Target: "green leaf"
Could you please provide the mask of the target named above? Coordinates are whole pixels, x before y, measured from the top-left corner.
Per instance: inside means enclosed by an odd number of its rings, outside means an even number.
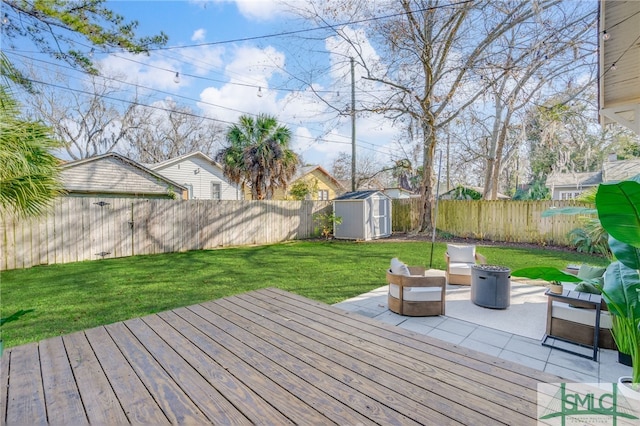
[[[572,274],[564,272],[556,268],[550,267],[531,267],[529,268],[523,268],[511,272],[512,277],[513,276],[535,279],[540,279],[551,282],[581,282],[583,280]]]
[[[629,244],[635,247],[640,247],[640,183],[633,181],[624,181],[614,184],[600,184],[596,196],[596,203],[598,214],[600,221],[607,232],[618,241]]]
[[[630,268],[619,262],[614,262],[609,265],[604,275],[604,283],[602,291],[609,310],[612,314],[627,318],[640,318],[640,305],[639,301],[640,281],[640,277],[637,270]]]
[[[585,215],[596,214],[597,210],[593,208],[579,207],[566,207],[562,208],[557,208],[546,210],[542,212],[541,217],[550,217],[558,215]]]
[[[640,249],[632,246],[628,244],[621,242],[610,236],[609,239],[609,246],[616,259],[622,263],[626,266],[632,269],[640,269]]]

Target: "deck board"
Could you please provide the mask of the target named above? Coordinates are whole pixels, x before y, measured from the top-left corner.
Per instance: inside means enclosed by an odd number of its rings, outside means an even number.
[[[70,365],[90,423],[101,424],[122,424],[128,420],[118,398],[113,391],[106,373],[102,368],[95,354],[84,333],[75,333],[63,336],[64,346],[67,352]]]
[[[47,409],[49,413],[49,422],[55,424],[71,424],[75,425],[88,423],[81,399],[70,364],[65,352],[62,337],[43,340],[39,346],[41,362],[43,385]]]
[[[86,336],[91,345],[102,368],[110,372],[109,377],[110,383],[130,423],[169,424],[168,418],[154,401],[153,397],[137,375],[107,331],[103,326],[84,331]]]
[[[28,424],[35,425],[42,424],[46,424],[47,420],[46,409],[44,398],[44,392],[41,378],[39,362],[39,348],[37,344],[33,343],[13,348],[10,353],[10,359],[9,363],[2,362],[3,368],[5,364],[10,364],[11,368],[21,372],[21,374],[14,376],[10,373],[9,380],[10,386],[7,398],[9,403],[7,409],[6,415],[7,423]],[[4,354],[2,358],[7,358]]]
[[[378,382],[386,378],[396,394],[404,393],[407,397],[416,398],[421,403],[426,402],[421,399],[428,395],[431,404],[451,407],[455,420],[465,423],[487,423],[501,418],[505,411],[504,407],[493,402],[497,400],[509,404],[508,413],[514,422],[527,420],[516,413],[521,400],[513,398],[511,394],[487,385],[486,381],[496,379],[486,375],[479,376],[472,370],[468,370],[449,359],[424,359],[424,352],[408,350],[404,347],[385,347],[386,341],[376,339],[372,342],[363,341],[360,330],[356,328],[339,334],[332,339],[321,316],[316,314],[314,323],[308,323],[308,327],[315,329],[323,329],[325,334],[315,334],[314,338],[326,346],[347,353],[347,361],[350,369],[356,370]],[[297,320],[303,321],[313,314],[298,312],[300,317],[293,317],[294,311],[279,312],[280,316],[287,317],[289,326]],[[454,373],[442,373],[436,366],[440,364],[452,364],[458,367]],[[470,410],[469,405],[483,406],[481,412]],[[278,305],[278,300],[274,297],[265,307]],[[341,357],[335,354],[330,358],[337,363]],[[497,383],[498,388],[508,385],[508,383]],[[462,391],[465,395],[464,401],[459,398]],[[242,306],[249,310],[251,306]],[[416,376],[416,371],[422,373]]]
[[[185,423],[250,424],[398,424],[536,424],[536,387],[539,382],[561,382],[558,377],[354,314],[281,290],[269,288],[194,305],[7,349],[0,362],[0,423],[7,424],[181,424]]]

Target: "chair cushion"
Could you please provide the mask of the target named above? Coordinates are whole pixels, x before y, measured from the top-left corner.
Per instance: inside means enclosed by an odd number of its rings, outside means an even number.
[[[450,259],[450,262],[471,263],[475,263],[475,245],[461,245],[447,244],[447,253]]]
[[[552,317],[587,325],[594,326],[595,322],[595,309],[580,309],[573,307],[566,303],[557,301],[552,301]],[[612,326],[611,319],[608,311],[601,311],[600,322],[600,329],[610,329]]]
[[[602,267],[592,266],[593,265],[582,264],[578,270],[577,277],[581,279],[586,281],[596,279],[602,284],[603,282],[603,276],[607,268]]]
[[[392,274],[399,275],[404,275],[408,276],[411,274],[407,265],[396,258],[392,258],[391,261],[390,270]]]
[[[601,294],[601,291],[595,286],[591,284],[584,282],[580,282],[582,283],[577,284],[575,288],[576,291],[587,293],[596,294]]]
[[[450,274],[461,275],[471,275],[471,266],[475,264],[473,263],[460,263],[456,262],[454,263],[450,263],[449,266],[449,272]]]
[[[403,299],[406,301],[441,301],[441,287],[404,287]],[[395,298],[399,298],[399,286],[394,284],[390,284],[389,289],[390,295]]]

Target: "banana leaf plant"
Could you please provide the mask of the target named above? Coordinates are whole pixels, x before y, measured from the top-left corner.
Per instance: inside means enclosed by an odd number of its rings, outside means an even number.
[[[538,279],[546,281],[552,284],[558,284],[564,282],[573,282],[578,283],[583,281],[583,280],[572,274],[564,272],[556,268],[550,267],[530,267],[528,268],[522,268],[511,272],[512,276],[522,277],[532,279]]]
[[[640,184],[635,179],[611,184],[601,184],[596,195],[596,206],[600,222],[609,235],[609,245],[615,259],[608,267],[604,275],[604,282],[602,292],[610,313],[614,316],[614,323],[620,324],[612,330],[616,343],[620,342],[619,350],[628,350],[632,360],[632,382],[635,389],[640,387],[640,249]]]

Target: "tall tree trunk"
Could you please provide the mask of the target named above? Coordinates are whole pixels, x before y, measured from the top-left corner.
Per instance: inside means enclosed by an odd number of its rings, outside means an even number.
[[[434,199],[433,182],[433,166],[436,143],[435,128],[435,121],[428,119],[423,122],[424,153],[423,164],[424,171],[421,186],[421,209],[420,232],[425,232],[433,230],[434,223],[432,215]]]

